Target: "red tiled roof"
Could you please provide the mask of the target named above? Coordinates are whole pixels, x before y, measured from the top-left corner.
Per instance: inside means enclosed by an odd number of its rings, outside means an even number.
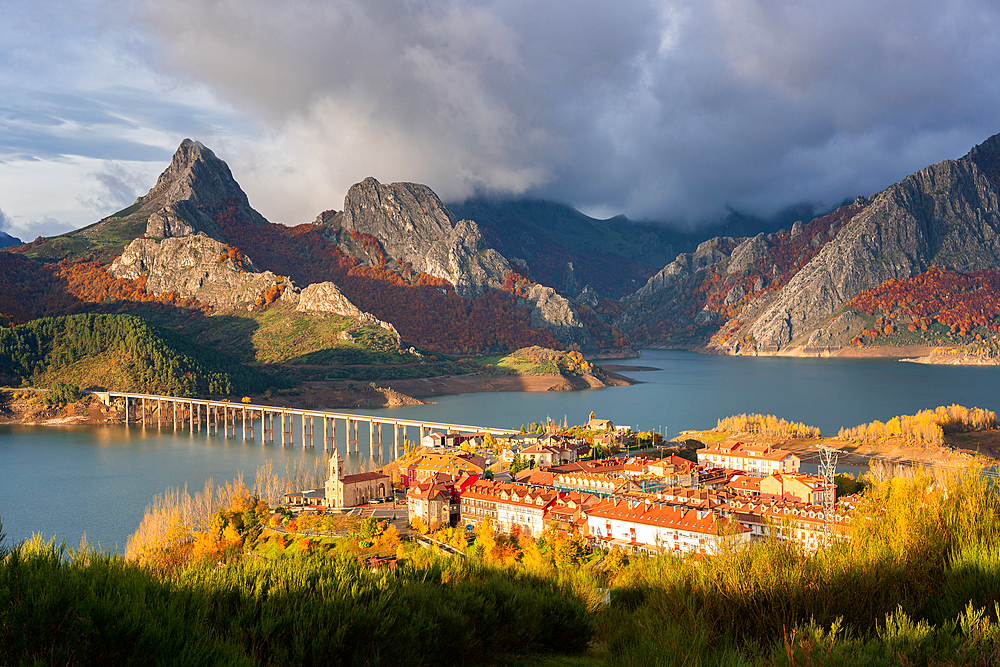
[[[658,507],[644,503],[639,503],[630,508],[627,502],[609,499],[587,510],[588,516],[609,519],[613,519],[705,534],[718,535],[728,531],[749,532],[749,528],[720,516],[714,512],[694,509],[687,510],[675,507]]]

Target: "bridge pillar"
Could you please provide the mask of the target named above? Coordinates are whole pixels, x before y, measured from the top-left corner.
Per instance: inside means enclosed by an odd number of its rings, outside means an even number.
[[[287,439],[287,445],[290,446],[294,445],[293,424],[293,415],[283,412],[281,414],[282,438],[282,445],[285,445]],[[287,428],[286,425],[286,415],[287,417]]]
[[[315,423],[315,416],[307,416],[304,412],[301,416],[302,420],[302,431],[303,449],[310,447],[314,447]],[[308,430],[307,427],[307,421],[308,423]]]
[[[397,460],[400,456],[400,436],[399,438],[400,425],[394,422],[393,427],[394,440],[393,447],[393,458]]]
[[[370,456],[374,459],[376,446],[379,451],[379,461],[381,462],[383,454],[382,445],[381,423],[371,420],[369,429],[370,433]]]
[[[336,451],[336,419],[334,418],[324,416],[324,449],[332,452]]]
[[[349,418],[347,421],[347,454],[351,453],[353,444],[353,451],[358,452],[358,422]]]

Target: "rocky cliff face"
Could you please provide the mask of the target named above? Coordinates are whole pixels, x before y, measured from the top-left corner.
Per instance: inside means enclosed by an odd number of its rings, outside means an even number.
[[[108,273],[117,278],[136,279],[142,276],[147,276],[146,290],[157,296],[172,291],[186,298],[194,298],[217,309],[253,309],[257,298],[263,298],[267,290],[279,284],[278,276],[269,271],[258,272],[249,258],[230,258],[225,245],[201,233],[181,238],[169,238],[159,241],[152,239],[136,239],[126,247],[122,255],[116,259],[108,269]]]
[[[735,345],[746,343],[732,337],[740,327],[773,298],[776,293],[832,239],[843,226],[868,205],[868,200],[860,198],[852,204],[841,207],[806,224],[796,220],[789,229],[745,238],[717,237],[701,243],[693,253],[683,253],[655,275],[634,294],[623,300],[625,307],[614,323],[631,335],[639,344],[648,346],[700,348],[710,343],[731,342]]]
[[[315,312],[326,313],[346,317],[359,317],[363,315],[363,311],[356,307],[341,291],[337,285],[332,282],[313,283],[303,289],[298,296],[297,311],[302,312]]]
[[[378,326],[388,331],[394,336],[397,348],[401,343],[400,337],[394,326],[390,323],[380,320],[372,314],[360,310],[343,294],[337,285],[332,282],[313,283],[289,298],[297,301],[296,311],[301,312],[328,314],[356,318],[359,325],[372,324]]]
[[[511,263],[493,248],[488,247],[476,222],[457,219],[429,187],[412,183],[398,183],[383,185],[373,178],[367,178],[349,189],[342,212],[327,211],[320,214],[314,223],[325,228],[324,234],[336,241],[344,252],[360,259],[368,265],[377,266],[383,261],[378,252],[383,249],[392,269],[409,265],[415,270],[446,280],[454,286],[457,293],[466,296],[478,296],[488,289],[499,289],[512,271]],[[593,340],[569,301],[551,288],[534,284],[518,303],[530,309],[532,327],[549,329],[557,339],[566,344],[575,343],[585,348],[593,346]],[[381,249],[373,247],[357,234],[373,237],[381,244]]]
[[[712,267],[728,259],[727,249],[734,245],[735,241],[729,237],[717,237],[706,241],[700,244],[694,253],[682,253],[673,261],[648,280],[646,284],[633,295],[632,300],[639,300],[650,297],[656,293],[690,277],[705,269]],[[742,244],[737,250],[742,249]]]
[[[533,284],[524,297],[518,299],[518,305],[531,309],[530,321],[532,327],[549,329],[557,339],[566,344],[576,344],[583,348],[587,348],[593,345],[593,341],[586,327],[577,314],[568,300],[549,287],[537,284]]]
[[[995,136],[959,160],[950,160],[925,168],[875,196],[869,205],[849,222],[779,292],[768,299],[752,303],[739,318],[749,322],[728,342],[714,345],[718,349],[733,353],[736,340],[744,340],[743,352],[765,354],[797,352],[817,355],[847,344],[852,328],[839,317],[829,320],[862,291],[879,285],[891,278],[900,279],[911,277],[935,265],[965,271],[1000,267],[1000,210],[998,206],[997,177],[1000,173],[1000,139]],[[835,336],[830,328],[845,329]]]
[[[157,238],[185,236],[201,232],[221,240],[221,233],[212,220],[211,214],[222,205],[231,203],[239,207],[251,222],[264,223],[264,218],[250,206],[246,195],[235,180],[227,164],[199,142],[185,139],[176,151],[170,166],[162,173],[154,187],[141,200],[141,210],[150,212],[146,232],[147,236]]]
[[[325,213],[325,220],[345,251],[374,263],[373,259],[362,255],[344,232],[359,232],[377,238],[390,258],[411,264],[413,269],[449,281],[460,295],[475,296],[486,288],[500,288],[511,269],[509,262],[496,251],[486,246],[476,223],[468,220],[457,220],[431,189],[423,185],[411,183],[381,184],[373,178],[367,178],[351,187],[346,197],[343,212],[333,216]]]

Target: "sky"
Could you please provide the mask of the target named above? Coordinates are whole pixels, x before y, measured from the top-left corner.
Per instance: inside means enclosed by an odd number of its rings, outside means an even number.
[[[822,207],[878,191],[927,165],[958,157],[1000,130],[1000,4],[987,0],[671,0],[653,1],[394,0],[0,0],[0,229],[26,240],[84,226],[134,202],[151,187],[184,137],[200,140],[228,163],[255,208],[272,221],[290,224],[312,221],[320,211],[341,208],[349,186],[365,178],[426,183],[448,202],[474,195],[545,197],[571,204],[590,214],[693,225],[718,219],[728,207],[762,216],[802,201]]]

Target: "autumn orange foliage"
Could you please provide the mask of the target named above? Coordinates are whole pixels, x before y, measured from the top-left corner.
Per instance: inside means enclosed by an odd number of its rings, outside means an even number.
[[[101,305],[103,311],[116,304],[123,306],[129,303],[158,303],[208,312],[208,306],[190,298],[182,298],[175,292],[155,296],[145,290],[146,277],[133,280],[115,279],[107,273],[107,264],[87,259],[43,264],[15,252],[0,252],[0,323],[19,324],[44,316],[72,314],[94,310],[94,306]],[[112,307],[111,311],[127,309]]]
[[[789,230],[782,230],[769,237],[771,243],[767,253],[744,271],[732,275],[715,272],[709,273],[687,293],[681,296],[684,300],[680,319],[664,318],[659,321],[642,323],[633,330],[633,338],[639,342],[665,343],[682,338],[692,339],[711,335],[715,342],[725,344],[740,328],[731,325],[719,330],[718,325],[711,322],[699,323],[695,318],[705,309],[719,316],[715,320],[730,321],[737,318],[747,303],[767,292],[778,290],[785,286],[798,271],[810,261],[837,232],[867,205],[860,201],[839,208],[827,215],[816,218],[804,225],[802,233],[793,238]],[[721,238],[715,241],[715,248],[724,254],[730,255],[741,240]]]
[[[885,334],[896,326],[889,320],[896,320],[910,331],[925,330],[935,322],[945,325],[954,333],[964,336],[977,327],[1000,334],[1000,271],[989,270],[965,273],[932,266],[928,271],[908,279],[900,280],[891,279],[877,287],[864,291],[849,303],[852,307],[871,316],[878,316]],[[870,330],[863,333],[870,338],[877,337],[878,331]]]

